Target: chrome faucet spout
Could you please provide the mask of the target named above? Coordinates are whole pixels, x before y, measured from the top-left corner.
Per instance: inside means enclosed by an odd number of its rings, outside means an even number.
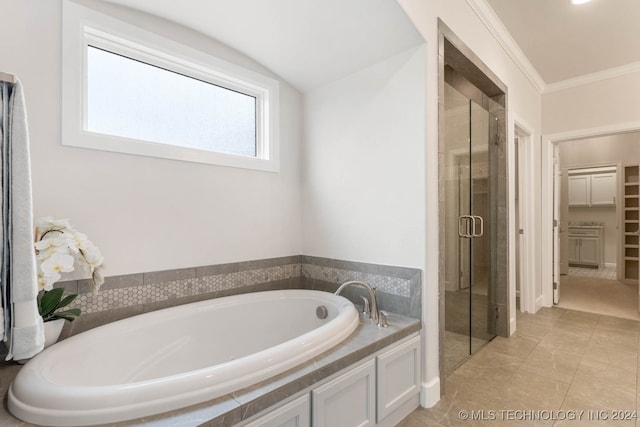
[[[370,309],[370,318],[372,318],[377,325],[379,321],[379,312],[377,303],[377,299],[375,289],[371,287],[368,283],[360,281],[354,280],[356,281],[348,281],[344,283],[336,290],[335,295],[340,295],[345,288],[349,286],[356,286],[361,287],[366,289],[369,295]]]

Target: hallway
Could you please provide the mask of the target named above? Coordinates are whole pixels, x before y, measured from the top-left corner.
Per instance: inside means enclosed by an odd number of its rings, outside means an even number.
[[[561,276],[560,285],[560,300],[557,307],[605,315],[611,315],[627,319],[640,320],[640,315],[638,311],[638,284],[631,284],[602,278],[571,275]]]
[[[543,308],[536,315],[518,313],[517,332],[509,339],[498,337],[446,378],[445,396],[431,409],[419,408],[397,426],[402,427],[498,425],[506,426],[636,426],[635,413],[638,403],[638,359],[640,322],[631,320],[558,308]],[[617,415],[630,416],[631,420],[612,420]],[[462,419],[461,414],[476,416],[476,420]],[[537,415],[546,419],[533,422],[530,417]],[[560,420],[564,415],[575,416],[575,420]],[[597,414],[601,415],[601,420],[595,420]],[[477,420],[483,416],[485,421]],[[522,420],[525,415],[530,418]]]

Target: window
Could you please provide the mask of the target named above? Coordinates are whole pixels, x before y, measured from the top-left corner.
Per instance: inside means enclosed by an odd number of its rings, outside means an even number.
[[[277,131],[278,84],[275,80],[114,19],[69,1],[64,1],[63,17],[63,145],[141,155],[271,171],[278,171]]]

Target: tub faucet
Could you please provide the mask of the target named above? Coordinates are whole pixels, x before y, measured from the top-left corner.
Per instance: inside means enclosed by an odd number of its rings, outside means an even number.
[[[356,286],[362,287],[366,289],[369,295],[369,299],[368,304],[366,298],[362,297],[365,302],[364,307],[365,314],[369,307],[369,316],[378,326],[383,327],[387,327],[386,315],[382,314],[378,309],[377,299],[375,289],[365,282],[359,281],[348,281],[344,283],[336,290],[335,295],[339,295],[345,288],[351,285]]]

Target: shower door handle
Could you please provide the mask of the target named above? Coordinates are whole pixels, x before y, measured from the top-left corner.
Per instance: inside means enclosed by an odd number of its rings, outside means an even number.
[[[466,238],[473,238],[475,233],[475,223],[474,216],[470,215],[460,215],[458,222],[458,233],[459,237]]]
[[[473,220],[472,235],[472,237],[476,238],[477,237],[482,237],[484,234],[484,222],[482,217],[480,216],[472,216]],[[476,227],[476,221],[478,221],[480,227]],[[476,233],[476,228],[480,229],[478,233]]]

